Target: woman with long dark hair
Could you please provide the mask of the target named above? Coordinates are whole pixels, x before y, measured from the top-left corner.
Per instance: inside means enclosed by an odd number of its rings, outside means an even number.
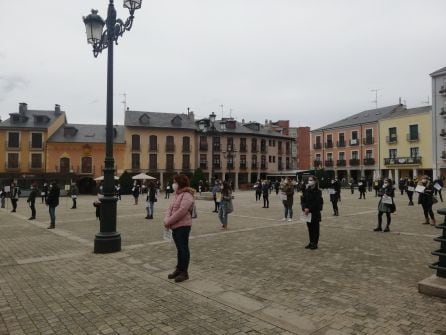
[[[177,249],[177,265],[175,271],[167,276],[170,279],[175,279],[175,282],[181,282],[189,279],[188,272],[188,268],[190,260],[189,242],[189,238],[192,222],[192,211],[194,203],[194,196],[195,190],[189,186],[189,180],[187,176],[183,175],[175,175],[172,186],[173,194],[170,205],[166,213],[164,220],[164,225],[166,229],[171,229],[174,242]]]
[[[323,202],[322,193],[319,188],[318,181],[316,177],[311,175],[308,179],[308,183],[307,187],[303,192],[301,200],[301,206],[303,211],[306,215],[311,214],[311,218],[310,222],[307,222],[307,226],[309,234],[309,239],[310,243],[304,248],[313,250],[318,249],[318,245],[320,230],[321,212],[323,208]]]

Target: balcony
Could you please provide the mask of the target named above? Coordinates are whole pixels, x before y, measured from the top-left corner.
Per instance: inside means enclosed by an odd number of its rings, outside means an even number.
[[[446,136],[446,130],[445,129],[441,129],[441,131],[439,135],[443,137]]]
[[[442,159],[446,159],[446,151],[442,151],[441,157]]]
[[[219,143],[218,144],[214,144],[213,147],[214,152],[219,152],[221,151],[221,147]]]
[[[342,141],[337,141],[337,147],[345,147],[346,146],[346,142],[344,140]]]
[[[315,168],[322,167],[322,161],[318,160],[314,160],[313,163],[313,165]]]
[[[366,165],[375,165],[375,159],[373,158],[364,158],[363,160],[363,164]]]
[[[357,139],[352,139],[349,141],[349,145],[352,146],[358,146],[359,144],[359,140]]]
[[[19,170],[21,166],[22,165],[18,162],[6,162],[5,165],[5,170]]]
[[[257,153],[258,151],[258,150],[257,146],[252,146],[251,149],[252,154],[253,153]]]
[[[422,157],[397,157],[395,158],[384,158],[384,164],[387,165],[420,165],[422,162]]]
[[[373,145],[374,143],[374,138],[372,137],[365,137],[367,138],[363,138],[363,144],[366,145]]]
[[[37,143],[32,143],[30,140],[29,145],[29,150],[32,151],[42,151],[44,147],[44,143],[43,142]]]
[[[261,153],[265,154],[269,151],[268,150],[266,146],[262,146],[264,147],[261,147],[260,152],[261,150]]]
[[[140,147],[139,143],[137,146],[136,144],[131,146],[131,151],[136,152],[140,152]]]
[[[446,114],[446,110],[444,106],[443,108],[442,106],[441,111],[439,114],[443,116],[445,116]]]
[[[20,143],[11,143],[7,141],[6,140],[5,145],[6,150],[20,150],[21,146]]]
[[[175,169],[175,166],[173,162],[170,162],[166,164],[166,169],[167,171],[171,171]]]
[[[317,150],[320,149],[322,149],[322,143],[318,142],[314,144],[313,143],[313,148]]]
[[[191,151],[191,145],[183,145],[182,148],[182,152],[185,153],[190,153]]]
[[[339,166],[344,167],[342,166],[346,166],[346,160],[344,159],[340,159],[339,161],[338,159],[336,165]]]
[[[207,162],[205,161],[201,161],[200,164],[200,169],[205,170],[207,170]]]
[[[326,147],[324,148],[333,148],[333,142],[326,142],[324,146]]]
[[[407,135],[406,133],[406,137],[407,141],[411,142],[415,142],[419,141],[419,135],[420,137],[419,133],[412,134],[408,133]]]
[[[446,95],[446,90],[445,86],[441,86],[440,91],[439,89],[439,94],[444,95],[442,96]]]
[[[399,141],[396,139],[398,139],[397,135],[392,135],[390,136],[386,136],[386,142],[389,144],[395,144]]]
[[[258,169],[258,164],[256,163],[252,163],[251,165],[251,169],[256,170]]]
[[[159,150],[159,145],[157,144],[149,144],[149,152],[158,152]]]
[[[240,146],[240,148],[239,152],[244,153],[248,152],[247,151],[247,149],[246,145],[244,146]]]
[[[261,170],[265,170],[268,169],[268,166],[265,162],[264,164],[260,164],[262,165],[260,166]]]
[[[214,163],[213,166],[214,169],[221,169],[221,167],[220,163]]]
[[[232,163],[227,163],[226,166],[227,169],[234,169],[234,164]]]
[[[240,170],[246,170],[247,169],[247,165],[246,164],[242,164],[241,162],[239,169],[240,167]]]
[[[333,167],[334,163],[333,160],[326,160],[325,162],[325,166],[328,167]]]
[[[165,150],[167,151],[165,152],[175,152],[175,145],[173,144],[166,144]]]
[[[353,158],[349,160],[349,165],[352,166],[359,166],[360,164],[360,160],[356,158]]]

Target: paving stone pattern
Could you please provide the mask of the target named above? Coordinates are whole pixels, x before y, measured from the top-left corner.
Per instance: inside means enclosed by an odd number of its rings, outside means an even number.
[[[17,213],[9,213],[10,208],[0,210],[0,334],[285,334],[337,335],[342,334],[446,334],[446,301],[417,293],[417,282],[433,274],[427,265],[436,259],[429,253],[439,246],[433,239],[439,233],[432,226],[422,225],[423,217],[420,206],[409,207],[405,196],[396,196],[397,211],[392,220],[391,233],[375,233],[377,198],[368,192],[366,201],[357,199],[358,194],[343,191],[339,217],[334,217],[326,192],[319,249],[314,251],[304,249],[308,239],[306,227],[296,219],[291,223],[281,221],[283,209],[278,196],[271,194],[270,208],[264,210],[252,192],[235,192],[235,210],[229,220],[229,231],[222,231],[210,201],[197,201],[198,217],[193,223],[190,245],[191,253],[190,280],[180,284],[168,280],[167,275],[175,265],[176,250],[173,244],[162,240],[162,219],[169,200],[159,197],[154,220],[145,220],[145,201],[133,206],[132,196],[124,196],[118,205],[118,229],[122,235],[123,251],[114,254],[96,255],[92,253],[94,235],[99,229],[92,204],[96,197],[80,195],[77,209],[71,209],[71,200],[63,198],[57,212],[56,230],[46,230],[49,220],[46,205],[37,204],[37,221],[27,221],[30,214],[24,199],[20,199]],[[296,218],[300,209],[296,202],[294,208]]]

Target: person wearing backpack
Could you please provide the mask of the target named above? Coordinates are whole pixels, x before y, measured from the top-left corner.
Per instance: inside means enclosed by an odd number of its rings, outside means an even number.
[[[307,222],[307,226],[309,234],[309,244],[304,248],[312,250],[318,249],[318,244],[319,240],[320,230],[321,212],[323,208],[323,202],[322,193],[319,187],[317,178],[311,174],[308,179],[308,183],[307,187],[304,191],[301,200],[301,206],[303,211],[306,215],[311,214],[311,221]]]

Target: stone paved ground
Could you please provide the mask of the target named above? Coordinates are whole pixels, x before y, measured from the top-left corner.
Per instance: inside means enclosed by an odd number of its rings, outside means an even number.
[[[165,278],[175,264],[175,249],[173,244],[162,240],[162,215],[169,201],[161,198],[156,207],[155,221],[144,220],[144,202],[135,207],[128,195],[118,205],[118,229],[122,235],[123,252],[106,255],[92,254],[92,242],[99,226],[94,216],[93,197],[80,196],[78,209],[70,210],[70,199],[63,199],[57,211],[57,229],[47,231],[48,217],[46,206],[38,204],[37,221],[27,221],[29,214],[24,198],[20,200],[17,214],[0,209],[0,334],[312,334],[316,335],[363,334],[446,334],[446,301],[421,295],[417,291],[417,282],[433,274],[427,265],[436,259],[429,252],[439,247],[432,239],[438,233],[433,227],[422,225],[422,211],[418,206],[408,207],[406,197],[396,196],[398,212],[393,216],[392,233],[372,233],[376,223],[376,199],[368,193],[366,200],[358,200],[357,195],[343,190],[339,217],[332,217],[327,193],[321,229],[320,250],[306,251],[307,235],[305,226],[297,222],[281,223],[282,207],[275,193],[271,197],[271,209],[262,209],[260,203],[255,203],[253,192],[236,192],[235,213],[230,218],[230,231],[221,232],[210,202],[197,200],[199,218],[195,220],[192,232],[190,280],[181,284],[173,283]]]

